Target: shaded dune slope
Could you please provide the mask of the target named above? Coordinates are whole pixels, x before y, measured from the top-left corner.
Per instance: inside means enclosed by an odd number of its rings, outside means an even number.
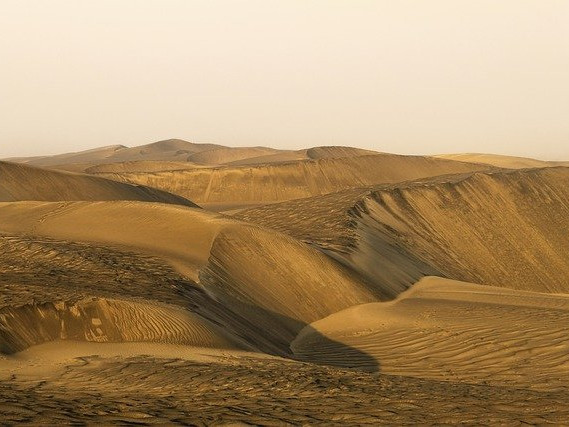
[[[110,321],[107,329],[101,328],[101,339],[114,340],[123,337],[135,339],[145,336],[150,340],[210,345],[234,345],[246,342],[246,347],[277,354],[289,354],[288,345],[300,330],[309,323],[355,304],[377,301],[377,295],[353,273],[314,249],[287,236],[196,209],[168,205],[130,202],[95,202],[41,203],[0,203],[0,231],[9,236],[7,245],[27,245],[20,240],[26,237],[33,240],[27,244],[44,255],[37,259],[52,265],[54,279],[46,282],[57,287],[44,292],[50,315],[42,318],[27,299],[39,285],[34,279],[42,263],[22,268],[28,275],[14,273],[12,281],[23,285],[9,288],[8,295],[28,295],[17,301],[6,301],[4,311],[19,307],[35,319],[68,319],[70,309],[53,310],[56,303],[81,311],[85,298],[96,297],[93,310],[98,312],[112,304],[115,311],[108,319],[126,318],[122,324],[136,328],[140,317],[141,305],[149,300],[167,304],[150,320],[140,321],[151,325],[143,332],[134,332],[128,329],[113,332]],[[70,265],[84,265],[83,257],[73,262],[74,252],[68,245],[79,245],[98,269],[122,272],[134,264],[153,265],[150,259],[157,259],[167,266],[166,272],[152,274],[139,285],[136,277],[126,281],[109,280],[103,275],[95,286],[79,286],[82,268],[70,269],[61,264],[71,258]],[[21,335],[22,328],[4,319],[4,336]],[[133,254],[130,261],[121,256],[113,263],[107,251],[127,251]],[[93,327],[81,327],[74,337],[92,337]],[[67,329],[49,327],[51,336],[63,335]],[[164,334],[171,328],[183,331],[173,338]],[[229,336],[223,336],[210,324],[221,325]],[[190,313],[180,317],[172,306],[180,307]],[[45,245],[41,240],[48,238],[60,242]],[[33,342],[32,338],[23,340],[14,338],[11,342]],[[192,332],[197,329],[208,329],[208,334]],[[93,254],[91,247],[97,248],[99,255]],[[89,318],[80,318],[82,326]],[[114,218],[101,222],[100,218]],[[137,267],[143,273],[146,267]]]
[[[425,275],[435,275],[476,283],[543,292],[569,292],[569,235],[561,230],[569,230],[569,169],[558,167],[505,172],[467,174],[362,190],[352,190],[320,197],[255,208],[239,213],[238,217],[287,233],[318,247],[365,276],[383,290],[385,297],[394,297]]]
[[[477,285],[432,277],[423,279],[411,289],[392,302],[364,304],[344,310],[314,323],[302,331],[291,346],[297,356],[304,360],[339,366],[359,366],[364,368],[369,359],[356,358],[344,348],[358,349],[363,354],[374,357],[381,365],[382,372],[390,374],[475,383],[510,385],[548,390],[564,388],[569,380],[569,343],[565,326],[569,320],[569,297]]]
[[[269,164],[253,166],[232,166],[191,170],[144,173],[115,173],[102,175],[112,179],[151,186],[188,198],[198,203],[268,203],[308,197],[325,194],[351,188],[383,183],[391,183],[451,173],[462,173],[477,170],[487,170],[489,166],[458,162],[448,160],[417,156],[403,156],[387,154],[379,154],[355,157],[327,158],[278,164]]]
[[[190,206],[196,206],[195,204],[181,197],[156,189],[144,186],[118,182],[94,176],[42,169],[14,163],[0,162],[0,201],[23,201],[27,200],[48,201],[71,200],[131,200],[157,202]]]

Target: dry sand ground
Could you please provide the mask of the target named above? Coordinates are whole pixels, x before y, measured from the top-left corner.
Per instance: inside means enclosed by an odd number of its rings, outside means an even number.
[[[135,168],[155,167],[163,159],[192,166],[188,171],[158,172],[184,175],[180,185],[193,185],[193,173],[216,170],[225,177],[249,167],[235,164],[212,169],[191,162],[259,162],[259,181],[223,178],[218,188],[234,183],[233,193],[249,189],[240,204],[259,203],[258,189],[279,190],[282,200],[304,194],[332,193],[242,210],[231,217],[199,209],[192,202],[160,191],[96,177],[0,163],[0,410],[3,423],[179,423],[201,425],[232,423],[276,425],[293,424],[562,424],[569,420],[569,281],[569,211],[569,169],[557,168],[504,171],[482,165],[427,158],[366,153],[334,147],[284,153],[262,148],[233,150],[172,140],[134,149],[113,147],[33,162],[83,162],[119,173],[153,175]],[[216,203],[238,206],[229,192]],[[301,168],[304,181],[290,181],[293,172]]]

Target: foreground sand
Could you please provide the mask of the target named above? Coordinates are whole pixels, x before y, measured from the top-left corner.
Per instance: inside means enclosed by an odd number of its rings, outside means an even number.
[[[387,424],[522,424],[564,423],[569,416],[569,409],[566,405],[569,395],[566,391],[534,391],[526,389],[418,379],[326,367],[245,353],[219,352],[203,349],[190,350],[164,346],[143,348],[125,344],[84,344],[55,342],[36,347],[9,360],[1,371],[0,396],[3,421],[8,423],[73,422],[159,424],[180,423],[198,425],[237,423],[270,425],[299,424],[340,424],[344,425]]]

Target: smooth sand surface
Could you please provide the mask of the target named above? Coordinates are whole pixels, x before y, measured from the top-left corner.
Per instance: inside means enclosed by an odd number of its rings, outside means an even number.
[[[446,154],[435,156],[435,157],[466,162],[487,164],[498,167],[503,168],[517,169],[550,167],[561,166],[569,166],[569,162],[557,161],[546,161],[529,158],[491,154],[473,153],[462,153],[458,154]]]
[[[382,373],[450,381],[513,386],[544,390],[566,389],[569,379],[569,338],[567,334],[567,325],[569,321],[569,295],[555,295],[506,289],[472,284],[434,277],[426,277],[392,302],[366,304],[353,307],[313,323],[300,333],[291,346],[295,353],[304,360],[341,366],[365,366],[367,359],[355,360],[352,352],[343,350],[347,348],[356,349],[374,358]]]
[[[193,203],[181,197],[156,189],[143,186],[117,182],[98,177],[81,174],[43,169],[9,162],[0,162],[0,202],[34,200],[39,201],[104,200],[132,200],[178,204],[188,206],[197,206]]]

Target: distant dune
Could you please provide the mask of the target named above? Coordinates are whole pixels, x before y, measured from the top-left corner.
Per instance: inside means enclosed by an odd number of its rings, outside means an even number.
[[[195,204],[181,197],[156,189],[143,186],[117,182],[99,177],[37,168],[14,163],[0,162],[0,201],[20,201],[33,200],[40,201],[101,200],[132,200],[169,203],[190,206],[196,206]]]
[[[151,186],[188,198],[200,204],[223,204],[229,207],[233,204],[261,204],[308,197],[330,193],[354,187],[361,187],[383,183],[391,183],[445,174],[468,172],[475,170],[488,170],[490,166],[480,165],[419,156],[403,156],[388,154],[377,154],[354,157],[325,157],[318,160],[307,160],[275,164],[268,164],[252,166],[229,166],[191,170],[141,173],[133,172],[103,174],[103,176],[117,180]],[[318,149],[317,153],[324,154],[330,151]]]
[[[221,146],[213,144],[197,144],[186,141],[175,139],[171,139],[135,147],[127,147],[120,145],[98,148],[72,153],[49,156],[25,158],[18,158],[6,159],[16,162],[24,163],[37,166],[49,167],[79,164],[86,165],[90,165],[143,160],[172,161],[187,161],[189,156],[196,153],[221,147]]]
[[[254,208],[237,214],[239,218],[274,228],[317,246],[373,281],[383,290],[386,297],[394,297],[425,275],[437,275],[470,282],[543,292],[569,292],[569,235],[559,231],[569,229],[569,168],[558,167],[516,171],[459,175],[373,188],[347,191],[324,196]]]
[[[178,139],[171,139],[134,147],[127,147],[119,145],[98,148],[72,153],[48,156],[11,158],[6,160],[15,162],[76,172],[83,172],[106,165],[126,163],[129,165],[123,167],[117,166],[118,170],[125,171],[134,164],[142,165],[143,161],[146,167],[143,171],[171,170],[171,163],[186,163],[193,166],[217,166],[227,164],[247,165],[252,164],[280,163],[285,161],[330,158],[350,157],[376,153],[372,151],[348,147],[319,147],[301,150],[282,150],[265,147],[227,147],[215,144],[194,143]],[[104,168],[98,172],[109,170]],[[188,167],[178,167],[183,170]]]
[[[563,166],[569,166],[569,162],[555,161],[545,161],[529,158],[490,154],[466,154],[447,154],[435,156],[435,157],[466,162],[479,163],[487,164],[502,168],[518,169]]]

